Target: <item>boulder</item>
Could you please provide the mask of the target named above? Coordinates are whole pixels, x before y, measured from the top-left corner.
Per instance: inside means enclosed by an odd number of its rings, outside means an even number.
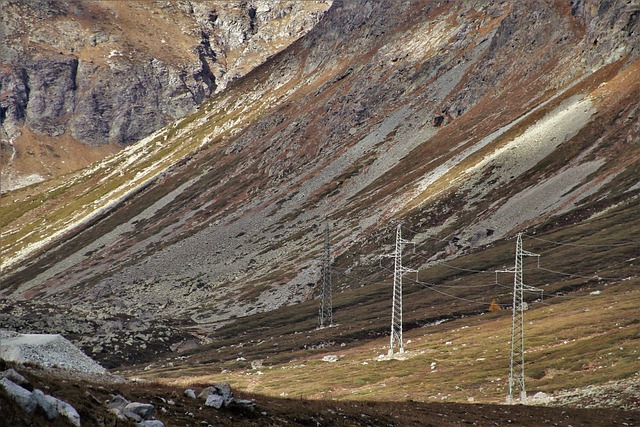
[[[111,400],[107,405],[108,408],[111,409],[115,408],[124,411],[124,409],[130,402],[122,396],[120,395],[114,395]]]
[[[212,386],[215,388],[217,394],[221,396],[226,400],[232,399],[233,395],[230,385],[227,383],[217,383]]]
[[[141,427],[164,427],[164,424],[159,420],[146,420],[136,424],[136,426]]]
[[[125,415],[131,414],[135,414],[142,420],[148,420],[152,418],[155,409],[153,405],[144,403],[135,402],[131,402],[125,406],[124,411]]]
[[[126,421],[127,419],[123,412],[120,408],[115,407],[109,409],[109,412],[116,416],[117,419],[121,421]]]
[[[215,409],[219,409],[224,405],[225,401],[225,400],[222,396],[215,394],[211,394],[206,398],[205,405],[205,406],[214,407]]]
[[[27,385],[30,383],[27,379],[12,368],[0,373],[0,377],[5,378],[11,381],[16,384],[21,385]]]
[[[14,400],[24,411],[30,415],[34,413],[38,405],[36,399],[31,392],[7,379],[3,377],[0,381],[0,387],[3,387],[8,396]]]
[[[50,396],[45,395],[40,389],[36,389],[32,394],[36,401],[38,406],[43,410],[46,416],[50,421],[57,417],[58,413],[57,408],[57,404],[56,399]]]
[[[77,427],[81,427],[80,416],[76,409],[68,403],[58,399],[52,397],[55,401],[58,414],[65,417],[69,419],[72,424]],[[50,395],[46,397],[51,397]]]
[[[254,401],[246,399],[237,399],[233,398],[230,407],[234,407],[239,408],[245,410],[252,411],[255,409],[256,405]]]
[[[205,400],[212,394],[217,394],[215,388],[212,386],[208,386],[210,387],[207,387],[200,392],[197,397],[201,399]]]
[[[129,411],[124,411],[122,412],[126,419],[127,419],[136,423],[139,423],[143,421],[143,419],[138,415]]]

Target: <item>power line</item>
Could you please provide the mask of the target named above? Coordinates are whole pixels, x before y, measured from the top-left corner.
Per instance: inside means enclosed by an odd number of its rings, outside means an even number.
[[[422,281],[418,279],[419,270],[412,270],[417,273],[416,276],[416,280],[406,280],[408,283],[420,286],[424,288],[433,290],[436,292],[449,297],[465,301],[488,305],[490,303],[485,301],[473,300],[466,298],[447,293],[439,290],[440,288],[455,289],[462,289],[486,287],[495,286],[495,285],[506,288],[511,289],[511,287],[504,286],[497,283],[492,283],[480,285],[446,285],[431,283]],[[390,272],[393,272],[388,268],[382,266],[382,268]],[[495,297],[499,297],[510,294],[500,294]]]
[[[583,248],[601,248],[622,247],[635,245],[632,242],[626,243],[606,245],[602,245],[580,244],[563,242],[555,241],[534,236],[526,234],[523,234],[527,237],[536,240],[557,245],[574,247]]]
[[[433,290],[435,292],[445,296],[467,302],[472,302],[470,303],[485,305],[491,304],[485,301],[473,300],[468,298],[462,297],[445,292],[438,289],[435,285],[431,285],[425,282],[415,281],[414,284],[421,286],[427,289]]]
[[[538,266],[537,268],[540,270],[560,275],[568,276],[578,278],[593,279],[609,281],[621,281],[628,280],[629,277],[624,278],[620,278],[602,277],[596,274],[591,275],[591,276],[575,274],[573,273],[568,273],[560,271],[553,270]]]
[[[442,265],[451,269],[453,269],[461,271],[477,273],[482,274],[494,274],[494,271],[480,270],[470,269],[459,267],[454,266],[446,263],[441,263],[437,265]]]

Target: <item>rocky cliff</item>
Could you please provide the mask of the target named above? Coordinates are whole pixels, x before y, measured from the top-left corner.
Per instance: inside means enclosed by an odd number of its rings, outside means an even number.
[[[311,28],[330,4],[326,1],[287,1],[261,0],[245,2],[184,1],[94,2],[52,0],[4,1],[0,7],[0,141],[2,145],[4,189],[17,187],[83,166],[120,146],[139,140],[172,121],[192,112],[205,99],[288,45]],[[93,151],[84,146],[98,147]]]

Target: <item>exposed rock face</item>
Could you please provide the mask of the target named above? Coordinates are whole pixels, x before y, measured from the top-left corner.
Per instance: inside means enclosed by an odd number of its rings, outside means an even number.
[[[97,79],[99,84],[79,88],[84,93],[75,106],[75,113],[68,123],[71,134],[74,138],[89,144],[101,144],[109,141],[124,144],[143,138],[153,131],[163,126],[170,120],[180,117],[190,111],[215,89],[214,78],[204,70],[176,70],[155,59],[151,59],[142,63],[121,62],[109,68],[100,67],[93,64],[80,64],[77,77],[79,82],[91,82]]]
[[[88,145],[128,144],[144,137],[170,122],[192,111],[205,99],[289,44],[313,26],[330,3],[326,1],[262,1],[219,3],[192,1],[126,2],[79,2],[59,0],[37,1],[7,1],[0,4],[0,142],[7,153],[5,160],[21,174],[20,159],[27,152],[25,138],[58,137],[65,135]],[[34,133],[32,137],[23,134],[24,128]]]

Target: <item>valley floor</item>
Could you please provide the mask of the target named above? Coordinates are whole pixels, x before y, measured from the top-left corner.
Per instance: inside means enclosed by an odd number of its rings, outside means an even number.
[[[456,426],[460,425],[497,426],[515,425],[523,426],[640,426],[640,415],[636,412],[607,409],[588,409],[529,406],[446,403],[345,401],[290,399],[243,393],[240,397],[255,400],[256,406],[255,410],[239,409],[216,409],[204,406],[202,400],[185,397],[183,388],[152,382],[100,382],[60,377],[36,370],[17,367],[29,380],[33,387],[42,389],[73,404],[80,414],[83,426],[119,426],[128,424],[117,421],[106,405],[114,395],[121,395],[131,401],[150,403],[155,406],[155,418],[162,421],[165,426],[317,426]],[[0,405],[5,425],[17,426],[24,425],[36,426],[67,425],[61,418],[51,423],[39,411],[30,417],[21,412],[13,402],[0,392]],[[196,392],[208,384],[192,385]]]

